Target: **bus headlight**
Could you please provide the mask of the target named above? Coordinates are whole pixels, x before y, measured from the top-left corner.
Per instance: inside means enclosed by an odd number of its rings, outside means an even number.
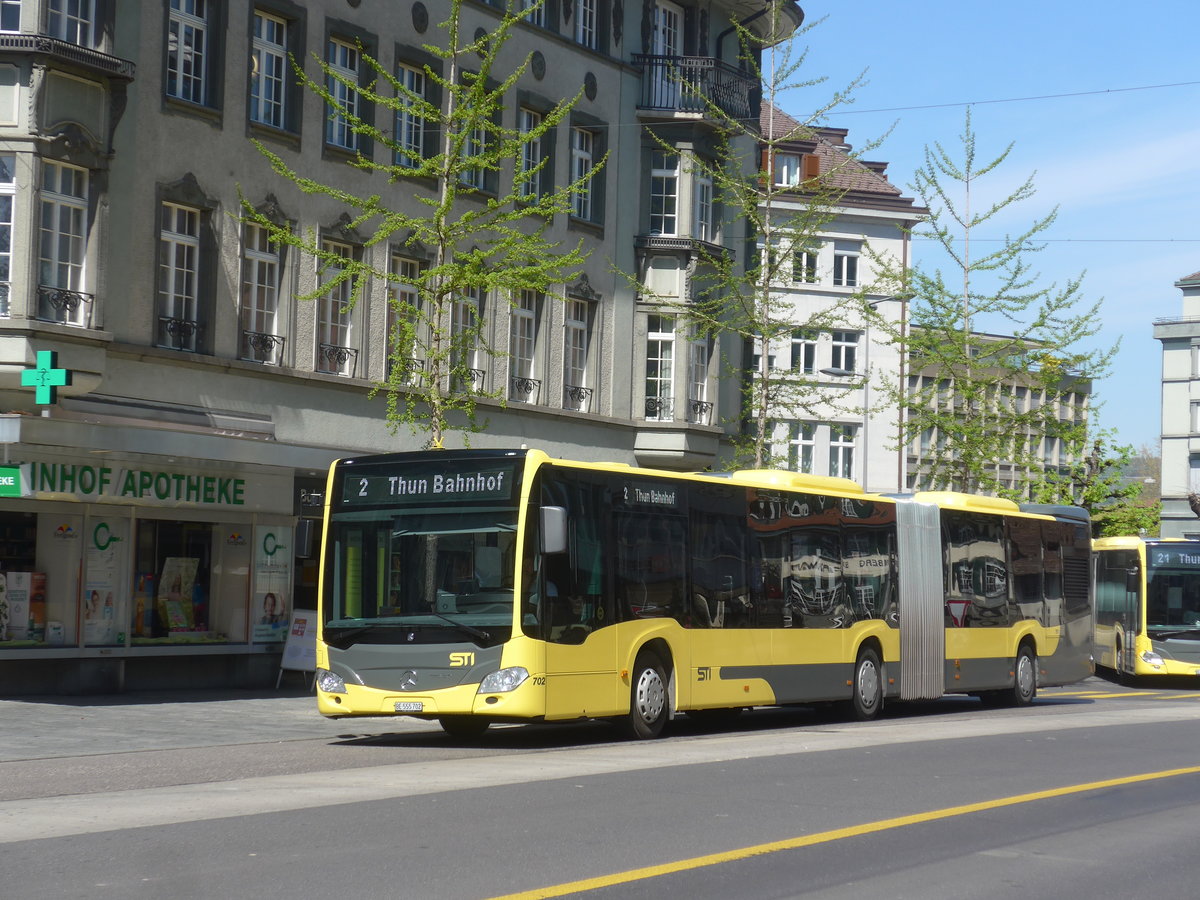
[[[483,678],[477,693],[503,693],[512,691],[521,685],[530,675],[524,667],[511,667],[492,672]]]
[[[1157,669],[1159,668],[1163,668],[1164,662],[1160,655],[1152,651],[1144,651],[1141,655],[1143,662]]]
[[[316,683],[319,689],[324,692],[329,693],[346,694],[346,686],[342,677],[328,670],[319,668],[316,672]]]

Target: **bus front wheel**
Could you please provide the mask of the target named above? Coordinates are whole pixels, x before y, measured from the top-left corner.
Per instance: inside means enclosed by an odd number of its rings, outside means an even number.
[[[864,721],[876,718],[883,704],[883,679],[881,663],[877,653],[872,647],[866,647],[860,652],[855,665],[853,678],[851,708],[855,718]]]
[[[666,669],[657,655],[649,651],[643,651],[638,654],[634,668],[631,687],[630,710],[623,724],[628,737],[639,740],[653,739],[660,735],[668,717]]]

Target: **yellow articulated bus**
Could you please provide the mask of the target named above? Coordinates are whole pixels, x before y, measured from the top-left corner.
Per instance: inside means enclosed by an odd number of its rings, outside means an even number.
[[[683,474],[612,464],[574,462],[522,451],[434,451],[345,459],[334,464],[329,475],[322,555],[317,652],[319,710],[329,717],[406,715],[439,722],[452,736],[479,736],[491,723],[614,719],[634,738],[653,738],[676,713],[717,717],[757,706],[840,702],[860,720],[875,717],[887,699],[929,699],[960,692],[1015,706],[1031,703],[1039,686],[1074,682],[1092,674],[1088,520],[1084,511],[1063,507],[1022,509],[1007,501],[940,492],[897,498],[866,494],[853,481],[774,471]]]
[[[1096,616],[1095,651],[1096,664],[1114,670],[1119,677],[1151,675],[1200,675],[1200,541],[1177,539],[1145,539],[1137,537],[1098,538],[1094,543]]]

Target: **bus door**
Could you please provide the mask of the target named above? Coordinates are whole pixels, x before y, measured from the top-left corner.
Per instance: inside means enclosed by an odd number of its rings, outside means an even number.
[[[605,588],[603,524],[587,504],[575,504],[565,525],[565,544],[541,555],[536,580],[541,594],[537,614],[546,647],[546,716],[547,720],[614,715],[620,712],[619,704],[625,693],[618,690],[615,616],[610,591]]]
[[[1121,618],[1124,625],[1122,635],[1122,651],[1114,662],[1114,667],[1119,674],[1132,674],[1135,669],[1135,661],[1138,635],[1143,627],[1142,609],[1144,608],[1142,570],[1136,565],[1126,570],[1126,579],[1124,595],[1124,605]]]

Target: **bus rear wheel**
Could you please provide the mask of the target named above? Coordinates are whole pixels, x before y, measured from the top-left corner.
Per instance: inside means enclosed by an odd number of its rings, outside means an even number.
[[[624,730],[628,737],[638,740],[657,738],[662,732],[668,717],[666,669],[657,655],[649,651],[641,651],[636,658],[631,686],[630,710],[623,722]]]
[[[487,730],[490,724],[487,720],[472,716],[444,716],[438,719],[440,725],[447,735],[456,739],[476,739],[482,736]]]
[[[855,664],[852,687],[851,711],[855,719],[862,721],[871,720],[877,716],[883,705],[883,677],[881,663],[877,653],[871,646],[861,649]]]

